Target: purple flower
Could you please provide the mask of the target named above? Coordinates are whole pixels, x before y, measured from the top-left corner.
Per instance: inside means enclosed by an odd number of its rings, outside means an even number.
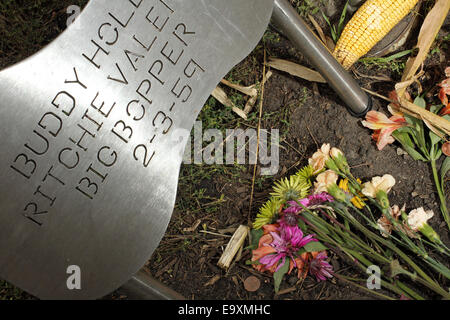
[[[286,203],[290,206],[284,210],[282,211],[285,213],[292,213],[296,214],[300,212],[303,208],[303,207],[299,205],[296,201],[289,201]],[[309,205],[310,200],[307,198],[302,199],[298,200],[299,203],[305,207],[308,207]]]
[[[298,225],[298,215],[295,213],[288,212],[283,214],[282,218],[278,220],[278,222],[282,228],[286,228],[296,226]]]
[[[267,269],[271,269],[276,264],[281,261],[275,271],[278,271],[286,262],[287,257],[291,258],[295,267],[295,259],[297,258],[299,250],[308,243],[313,241],[317,241],[317,239],[313,239],[314,235],[309,235],[304,237],[303,233],[299,227],[297,225],[293,226],[281,226],[276,230],[279,232],[269,232],[273,238],[272,243],[265,245],[273,247],[276,251],[276,253],[267,255],[260,259],[259,263],[264,264]]]
[[[326,202],[330,202],[334,201],[334,198],[332,196],[325,192],[322,192],[322,193],[311,195],[308,197],[310,202],[309,201],[309,206],[319,205]]]
[[[286,203],[290,206],[283,211],[285,213],[293,213],[297,214],[298,213],[303,209],[302,205],[305,207],[310,207],[315,205],[319,205],[325,202],[330,202],[334,201],[334,198],[326,192],[322,192],[322,193],[311,195],[306,198],[297,201],[301,204],[300,206],[296,201],[289,201]]]
[[[329,278],[333,278],[333,267],[325,260],[328,258],[326,252],[324,251],[317,254],[310,263],[310,270],[311,274],[315,276],[318,282],[319,281],[326,281],[328,277]]]

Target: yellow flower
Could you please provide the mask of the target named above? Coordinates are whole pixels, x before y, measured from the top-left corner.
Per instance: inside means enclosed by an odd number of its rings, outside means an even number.
[[[287,178],[282,179],[276,182],[273,188],[274,193],[271,193],[271,196],[284,202],[291,200],[296,200],[304,198],[308,193],[310,186],[303,180],[296,176],[292,175],[289,179]]]
[[[309,186],[313,185],[312,184],[312,180],[313,180],[315,176],[313,167],[310,165],[304,167],[296,173],[296,176],[300,181],[305,183]]]
[[[274,219],[280,211],[282,204],[280,200],[279,199],[271,198],[261,207],[253,224],[253,228],[256,229],[260,229],[262,226],[267,225],[272,223]]]
[[[364,200],[367,200],[365,199],[363,194],[359,193],[359,196],[354,196],[351,200],[352,203],[356,208],[361,209],[365,206],[365,204]],[[341,179],[339,183],[339,188],[340,188],[346,192],[349,192],[348,181],[349,183],[348,179]],[[361,180],[359,179],[356,180],[360,183],[361,183]]]

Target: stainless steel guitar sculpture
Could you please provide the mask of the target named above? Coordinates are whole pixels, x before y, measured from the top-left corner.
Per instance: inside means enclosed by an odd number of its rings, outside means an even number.
[[[202,106],[221,78],[236,64],[248,55],[261,38],[269,22],[274,5],[271,0],[91,0],[75,23],[55,41],[31,58],[0,72],[0,135],[2,139],[0,162],[0,277],[40,298],[87,299],[102,297],[125,283],[144,265],[160,242],[171,216],[175,200],[179,170],[187,137]],[[365,94],[361,100],[354,99],[356,113],[366,110],[368,102]],[[278,20],[289,14],[283,1],[277,1]],[[335,88],[348,100],[349,81],[342,81],[348,87]],[[335,72],[326,79],[341,87]],[[74,286],[70,275],[80,271],[81,277]],[[352,83],[354,90],[361,96],[357,86]],[[315,39],[303,45],[311,47]]]

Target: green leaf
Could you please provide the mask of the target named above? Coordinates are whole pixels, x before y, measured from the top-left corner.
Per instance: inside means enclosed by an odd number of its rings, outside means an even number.
[[[329,249],[326,247],[321,243],[317,241],[314,242],[310,242],[303,247],[304,249],[305,247],[306,252],[318,252],[323,251]]]
[[[412,133],[417,146],[420,150],[425,156],[425,158],[429,158],[429,153],[426,142],[425,137],[425,133],[423,123],[423,121],[410,116],[405,115],[405,120],[406,118],[407,122],[413,126],[413,130],[411,130]]]
[[[258,248],[260,238],[263,236],[264,231],[261,229],[252,229],[250,232],[250,245],[248,248],[252,250],[254,250]]]
[[[432,145],[434,145],[438,144],[442,140],[439,136],[434,133],[435,132],[430,131],[429,134]]]
[[[438,160],[442,155],[443,154],[441,148],[438,147],[436,150],[434,157],[435,160]]]
[[[274,284],[275,292],[278,293],[281,283],[286,273],[288,272],[290,264],[290,259],[288,258],[286,258],[284,265],[277,271],[275,272],[273,276],[274,278]]]
[[[414,105],[415,104],[420,107],[425,109],[426,107],[426,103],[425,99],[421,98],[423,97],[418,96],[414,101]]]
[[[344,24],[346,16],[348,4],[349,4],[349,1],[347,1],[341,14],[340,19],[338,24],[337,33],[337,37],[338,39],[341,35],[342,31],[343,30],[345,25]]]
[[[440,174],[441,176],[441,186],[444,186],[444,183],[445,177],[447,173],[450,169],[450,157],[447,157],[447,155],[442,165],[441,166]]]
[[[302,220],[299,219],[298,222],[298,226],[302,231],[303,232],[307,232],[308,227],[307,227],[306,223]]]
[[[406,133],[409,134],[409,138],[411,137],[413,138],[413,142],[412,147],[415,149],[417,149],[419,144],[419,142],[416,137],[418,134],[416,130],[412,127],[402,127],[398,129],[394,132]]]
[[[422,161],[427,162],[427,159],[422,156],[419,152],[415,150],[415,146],[410,137],[406,132],[401,132],[397,131],[392,134],[392,135],[396,140],[400,142],[403,148],[413,159],[417,161],[418,160]]]
[[[394,131],[392,135],[395,138],[403,145],[405,145],[409,147],[410,148],[415,149],[415,143],[411,140],[410,135],[407,130],[403,130],[397,129],[399,130]],[[403,129],[408,129],[406,128],[400,128]]]
[[[430,112],[437,114],[438,114],[440,110],[441,110],[443,106],[441,105],[432,105],[434,106],[430,106]]]

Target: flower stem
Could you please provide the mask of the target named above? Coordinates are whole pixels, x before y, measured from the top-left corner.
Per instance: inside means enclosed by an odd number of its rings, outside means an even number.
[[[407,286],[406,285],[399,281],[397,281],[396,284],[397,286],[408,294],[413,298],[417,300],[424,300],[424,298],[419,295]]]
[[[369,238],[371,238],[380,243],[384,245],[393,251],[398,255],[408,264],[426,281],[435,286],[438,286],[436,282],[435,282],[416,264],[402,251],[391,242],[381,238],[373,233],[367,229],[362,225],[347,211],[346,213],[349,218],[354,225]],[[439,290],[439,294],[443,290]]]
[[[440,201],[440,208],[445,221],[446,221],[447,225],[450,231],[450,220],[448,211],[446,203],[446,198],[444,194],[443,195],[443,190],[441,184],[440,179],[439,179],[436,165],[436,161],[437,160],[433,159],[430,162],[436,187]]]
[[[322,241],[332,250],[339,256],[342,258],[341,253],[345,253],[357,267],[361,269],[362,272],[365,272],[368,266],[374,264],[362,256],[362,255],[339,244],[323,230],[317,227],[314,223],[309,220],[311,217],[318,218],[309,214],[307,218],[305,214],[300,217],[304,222],[317,232],[320,240]],[[406,296],[414,297],[419,297],[420,300],[425,300],[416,293],[415,295],[406,293],[406,290],[402,290],[399,285],[398,287],[382,279],[381,280],[381,285],[400,295],[402,294]],[[323,222],[331,228],[331,226],[328,222]],[[337,246],[334,249],[330,244]],[[382,263],[387,261],[378,261]],[[306,211],[310,211],[307,208]],[[358,238],[357,236],[354,238]]]
[[[344,282],[348,283],[355,286],[356,287],[373,295],[375,295],[387,300],[397,300],[393,298],[383,294],[376,292],[378,291],[367,289],[369,288],[360,285],[356,283],[356,280],[337,273],[334,273],[334,276],[340,280]]]

